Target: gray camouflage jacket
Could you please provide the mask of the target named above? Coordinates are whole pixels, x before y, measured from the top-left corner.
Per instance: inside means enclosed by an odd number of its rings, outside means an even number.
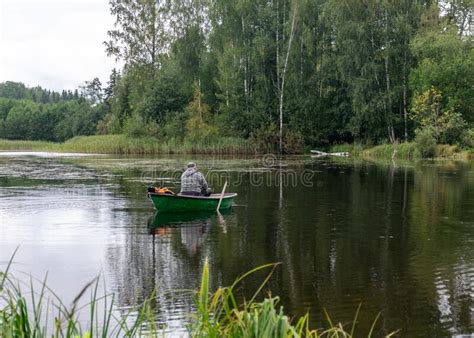
[[[186,192],[190,192],[201,193],[202,190],[208,188],[208,185],[203,174],[198,171],[194,168],[188,168],[181,176],[181,193]]]

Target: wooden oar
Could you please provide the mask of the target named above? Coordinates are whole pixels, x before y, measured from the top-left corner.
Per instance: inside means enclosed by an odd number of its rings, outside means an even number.
[[[222,200],[224,196],[225,190],[227,185],[227,181],[226,181],[222,190],[221,194],[217,208],[217,210],[215,211],[219,212],[219,210]]]

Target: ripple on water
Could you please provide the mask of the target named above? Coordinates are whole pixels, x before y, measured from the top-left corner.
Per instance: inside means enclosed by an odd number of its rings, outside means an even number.
[[[474,239],[472,174],[461,168],[449,175],[449,168],[443,168],[437,176],[437,168],[396,168],[365,163],[339,162],[322,160],[308,161],[302,157],[283,159],[281,163],[296,171],[309,168],[318,172],[314,186],[282,187],[282,199],[276,186],[251,185],[248,179],[232,186],[240,172],[276,172],[279,168],[266,168],[261,158],[239,159],[200,158],[193,155],[158,158],[91,158],[0,158],[0,254],[5,244],[14,249],[19,240],[30,251],[20,258],[40,270],[59,269],[54,276],[62,284],[72,283],[81,275],[103,270],[124,311],[131,308],[138,295],[143,298],[158,286],[157,316],[170,332],[182,332],[193,305],[189,298],[167,296],[168,290],[196,288],[205,257],[210,256],[212,285],[226,285],[238,276],[256,266],[273,261],[283,261],[272,277],[272,292],[281,297],[281,303],[291,316],[310,310],[312,323],[319,326],[325,322],[323,307],[335,321],[350,323],[358,306],[362,304],[359,323],[368,331],[375,317],[382,310],[383,324],[389,330],[403,329],[401,336],[448,336],[454,332],[472,332],[473,295],[474,261],[472,246]],[[223,227],[211,218],[208,225],[188,229],[179,224],[174,228],[147,229],[147,220],[154,212],[145,194],[141,176],[153,166],[161,180],[182,169],[188,159],[195,159],[204,170],[229,171],[232,189],[239,193],[237,203],[246,207],[235,208]],[[245,290],[256,289],[262,280],[249,280]]]
[[[99,174],[93,170],[67,163],[61,163],[48,159],[42,160],[32,159],[34,160],[20,159],[16,159],[13,161],[0,161],[0,177],[13,178],[21,178],[31,180],[91,180],[99,178]]]

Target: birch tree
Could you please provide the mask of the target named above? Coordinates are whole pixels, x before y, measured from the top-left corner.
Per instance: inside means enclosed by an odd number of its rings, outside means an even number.
[[[168,51],[169,47],[171,30],[170,11],[170,2],[167,0],[109,0],[111,14],[115,17],[115,22],[114,29],[108,31],[109,40],[104,43],[106,47],[106,51],[109,56],[114,56],[119,60],[123,60],[128,65],[149,65],[154,68],[158,66],[159,59],[159,55]]]
[[[293,39],[295,34],[296,27],[297,7],[298,3],[297,0],[293,0],[291,5],[293,5],[291,18],[290,29],[287,35],[287,41],[285,41],[285,29],[282,30],[281,39],[280,43],[279,25],[277,24],[276,27],[277,74],[278,98],[279,120],[279,150],[281,154],[283,151],[283,117],[285,82],[288,69],[288,63],[291,52]],[[280,19],[280,8],[279,0],[277,0],[277,4],[276,8],[277,12],[277,23]],[[280,51],[280,44],[285,46],[281,48],[284,53],[284,57],[283,64],[280,64],[281,60]],[[283,15],[286,13],[283,10]]]

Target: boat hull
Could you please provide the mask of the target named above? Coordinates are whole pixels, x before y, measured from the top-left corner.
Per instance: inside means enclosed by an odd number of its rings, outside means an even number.
[[[220,194],[213,194],[209,197],[199,196],[192,196],[174,195],[154,193],[147,193],[154,206],[159,211],[197,211],[216,210],[219,203]],[[231,207],[233,200],[237,195],[236,193],[226,193],[223,198],[219,210],[227,209]]]

